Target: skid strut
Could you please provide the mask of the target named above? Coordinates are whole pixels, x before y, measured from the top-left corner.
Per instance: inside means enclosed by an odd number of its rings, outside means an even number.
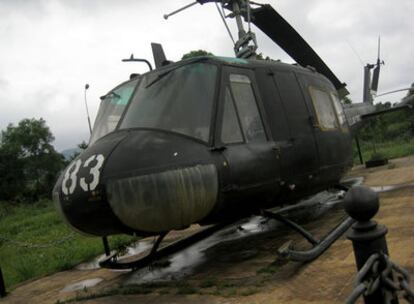
[[[285,217],[281,213],[298,209],[302,206],[298,205],[296,206],[290,206],[279,210],[275,212],[265,210],[261,211],[263,216],[274,219],[286,225],[302,235],[312,246],[312,248],[305,250],[294,250],[291,241],[287,242],[278,249],[278,253],[280,257],[295,261],[309,262],[319,257],[324,252],[339,238],[356,222],[352,218],[348,217],[341,221],[337,226],[324,236],[321,240],[317,240],[311,233],[296,223]]]
[[[117,269],[137,269],[145,267],[149,265],[156,260],[166,256],[170,255],[179,251],[209,236],[215,232],[221,229],[231,223],[222,223],[220,224],[214,225],[206,228],[189,236],[172,243],[158,250],[162,240],[166,236],[167,232],[160,234],[153,246],[149,254],[141,258],[134,260],[128,260],[118,259],[118,253],[114,253],[108,256],[104,259],[99,262],[99,265],[104,268]]]

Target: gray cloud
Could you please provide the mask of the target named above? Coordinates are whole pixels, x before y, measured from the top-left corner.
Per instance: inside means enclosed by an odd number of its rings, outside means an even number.
[[[0,78],[0,89],[6,89],[6,88],[8,85],[8,81],[1,77]]]
[[[57,149],[69,148],[89,138],[83,99],[83,88],[85,83],[90,83],[91,87],[88,92],[88,101],[93,122],[99,103],[99,97],[128,77],[131,72],[146,72],[145,65],[120,63],[120,59],[128,56],[133,52],[136,57],[152,58],[150,42],[162,42],[169,58],[178,61],[182,54],[193,49],[206,49],[218,55],[233,56],[232,45],[213,4],[196,6],[166,21],[161,17],[165,13],[170,12],[190,2],[186,0],[169,1],[105,0],[58,0],[54,1],[42,0],[25,1],[21,0],[2,0],[0,4],[0,35],[5,42],[0,49],[0,129],[5,128],[9,122],[15,123],[26,117],[44,117],[55,136]],[[347,43],[350,43],[365,63],[376,59],[376,44],[378,33],[382,38],[383,57],[386,62],[380,81],[380,92],[406,86],[413,82],[412,72],[414,47],[410,40],[414,32],[414,26],[411,20],[414,13],[414,3],[410,0],[401,0],[397,3],[386,0],[349,1],[330,0],[269,0],[271,4],[296,28],[348,87],[354,100],[359,100],[362,93],[362,64]],[[257,30],[259,51],[268,56],[292,62],[290,58],[268,38]],[[398,99],[404,93],[391,97]],[[230,22],[235,36],[234,25]]]

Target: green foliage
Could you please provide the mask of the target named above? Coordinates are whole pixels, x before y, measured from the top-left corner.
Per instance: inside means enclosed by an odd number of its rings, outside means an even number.
[[[371,118],[365,127],[359,131],[358,137],[359,137],[364,160],[376,159],[378,155],[387,158],[396,158],[414,154],[414,110],[402,110],[384,114],[382,115]],[[392,107],[391,103],[380,103],[376,105],[377,111],[387,110]],[[357,149],[354,145],[354,162],[359,164]]]
[[[268,56],[265,57],[263,54],[264,53],[261,53],[257,54],[255,59],[258,60],[262,60],[273,61],[273,59],[272,59]]]
[[[183,281],[178,284],[177,293],[178,294],[184,295],[185,294],[194,294],[198,292],[197,288],[189,284],[188,282]]]
[[[213,54],[207,51],[203,50],[199,49],[201,50],[194,50],[187,53],[183,55],[181,59],[183,60],[195,57],[204,56],[213,56]]]
[[[43,119],[24,119],[16,126],[9,124],[6,130],[1,131],[0,156],[0,199],[5,200],[23,200],[27,199],[35,201],[42,197],[50,196],[51,191],[56,178],[57,173],[63,168],[64,163],[62,155],[56,152],[51,143],[54,139],[46,123]]]
[[[372,159],[376,154],[380,154],[384,159],[384,157],[390,159],[403,157],[414,154],[414,138],[409,140],[397,140],[386,142],[376,144],[376,153],[372,147],[372,143],[368,142],[360,141],[361,149],[364,161]],[[359,159],[356,145],[354,144],[353,152],[354,164],[359,164]]]
[[[352,104],[352,101],[349,97],[345,96],[344,98],[343,96],[342,102],[345,104]]]
[[[32,204],[13,204],[2,202],[0,206],[0,260],[7,289],[21,282],[33,278],[39,277],[59,271],[70,269],[82,262],[103,253],[103,247],[101,239],[97,237],[87,237],[71,231],[63,222],[50,201],[45,200]],[[128,244],[137,239],[129,236],[116,236],[108,238],[112,249],[115,243],[118,246]],[[48,244],[51,246],[41,247]],[[32,245],[27,247],[21,245]]]

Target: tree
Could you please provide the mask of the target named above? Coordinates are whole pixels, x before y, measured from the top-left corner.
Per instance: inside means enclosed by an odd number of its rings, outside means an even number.
[[[195,57],[204,56],[213,56],[213,54],[207,51],[203,50],[199,49],[201,50],[194,50],[187,53],[182,56],[182,60],[183,60]]]
[[[0,146],[0,201],[5,200],[10,200],[15,198],[24,188],[24,177],[23,162],[18,158],[16,153],[9,147],[4,147]]]
[[[347,96],[344,96],[342,100],[343,104],[352,104],[352,100]]]
[[[58,172],[62,169],[64,164],[62,155],[56,152],[52,144],[54,138],[45,122],[42,118],[38,120],[34,119],[24,119],[16,126],[9,124],[6,130],[1,132],[0,155],[0,199],[15,199],[20,196],[28,199],[36,200],[41,197],[49,196],[56,178]]]
[[[274,61],[281,61],[279,60],[274,60],[272,59],[268,56],[265,57],[263,54],[264,53],[259,53],[259,55],[258,53],[254,59],[259,60]]]

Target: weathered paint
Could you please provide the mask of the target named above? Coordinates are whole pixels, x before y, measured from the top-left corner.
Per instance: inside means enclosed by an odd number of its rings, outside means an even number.
[[[148,232],[160,232],[184,228],[208,215],[216,203],[218,192],[218,177],[216,167],[211,165],[199,165],[140,176],[108,180],[107,189],[108,201],[117,217],[126,225],[133,229]]]

